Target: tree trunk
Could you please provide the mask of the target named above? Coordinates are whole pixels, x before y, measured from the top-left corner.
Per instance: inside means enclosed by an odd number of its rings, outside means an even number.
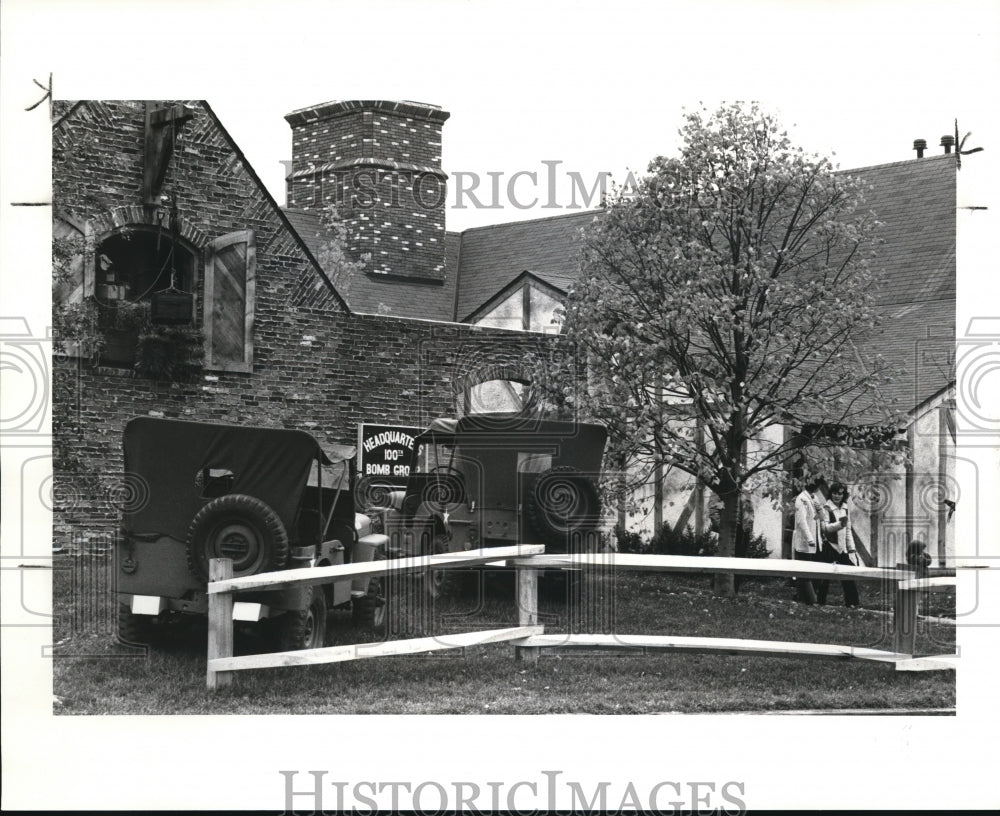
[[[626,459],[622,458],[619,465],[618,488],[617,517],[617,525],[623,532],[626,531],[627,519],[627,494],[628,496],[626,471],[627,465]]]
[[[735,546],[736,534],[739,522],[739,511],[740,491],[734,488],[721,495],[723,506],[720,518],[719,540],[717,555],[721,557],[733,557],[735,553]],[[719,573],[714,576],[714,586],[716,594],[726,597],[735,597],[736,592],[735,581],[735,575],[731,573]]]

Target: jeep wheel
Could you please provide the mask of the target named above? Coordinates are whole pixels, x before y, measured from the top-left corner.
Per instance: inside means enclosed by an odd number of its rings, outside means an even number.
[[[327,606],[325,594],[321,587],[312,587],[310,605],[303,611],[289,611],[273,619],[276,630],[275,635],[277,651],[291,651],[320,648],[324,645],[327,621]]]
[[[529,522],[534,529],[547,543],[565,548],[569,546],[568,536],[574,530],[596,524],[601,514],[601,505],[597,490],[592,480],[573,468],[563,466],[551,468],[540,475],[534,482],[526,497],[526,509]]]
[[[446,569],[428,569],[413,575],[414,580],[428,599],[435,601],[461,593],[467,576],[464,572],[460,573],[453,568]],[[439,554],[450,552],[449,545],[450,535],[437,533],[434,538],[432,553]]]
[[[453,576],[445,570],[437,569],[414,573],[408,578],[415,592],[415,596],[421,596],[428,600],[436,602],[451,593]]]
[[[209,560],[213,558],[232,558],[234,577],[268,571],[282,567],[287,561],[289,546],[287,533],[278,515],[264,502],[254,497],[238,494],[229,494],[210,501],[195,516],[189,529],[187,548],[188,565],[192,573],[202,580],[207,580]]]
[[[454,588],[455,582],[455,577],[454,572],[450,570],[439,569],[437,570],[429,570],[425,573],[421,574],[420,577],[425,592],[428,597],[434,600],[438,600],[450,594]]]
[[[119,602],[117,618],[117,641],[124,645],[151,645],[156,639],[156,626],[149,616],[136,615],[132,613],[129,604]]]
[[[352,621],[355,626],[368,631],[381,630],[385,623],[387,610],[386,605],[386,599],[379,594],[370,594],[352,599]]]

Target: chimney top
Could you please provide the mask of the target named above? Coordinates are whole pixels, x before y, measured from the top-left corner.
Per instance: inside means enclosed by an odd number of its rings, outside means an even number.
[[[950,154],[951,150],[955,143],[955,137],[951,135],[947,134],[941,137],[940,145],[944,147],[944,154]]]
[[[388,112],[410,117],[442,123],[449,118],[450,113],[437,106],[424,103],[409,101],[365,100],[339,100],[324,103],[293,111],[285,116],[286,121],[293,126],[366,110]]]
[[[913,148],[917,153],[917,159],[923,158],[923,154],[927,147],[927,142],[923,139],[916,139],[913,143]]]

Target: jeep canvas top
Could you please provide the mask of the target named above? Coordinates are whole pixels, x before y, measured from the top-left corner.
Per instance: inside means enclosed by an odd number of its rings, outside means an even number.
[[[395,493],[387,521],[393,525],[391,547],[393,554],[414,555],[517,543],[543,543],[554,552],[567,550],[572,532],[600,526],[601,508],[597,483],[608,433],[601,425],[542,419],[520,414],[482,414],[458,418],[434,419],[415,441],[406,489]]]
[[[205,614],[208,565],[211,558],[231,558],[235,577],[294,567],[325,566],[370,559],[384,552],[385,536],[370,535],[370,519],[355,512],[353,488],[353,448],[332,445],[328,454],[313,436],[303,431],[140,417],[128,422],[123,439],[125,472],[137,487],[136,499],[122,513],[121,536],[116,548],[120,636],[127,641],[150,639],[154,623],[165,623],[180,614]],[[346,580],[313,589],[296,588],[248,593],[237,597],[237,619],[274,620],[280,644],[289,648],[321,644],[328,607],[353,602],[364,617],[371,613],[367,584],[358,588]]]

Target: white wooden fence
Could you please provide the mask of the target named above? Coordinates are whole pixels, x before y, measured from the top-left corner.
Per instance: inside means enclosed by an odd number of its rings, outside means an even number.
[[[320,585],[341,579],[419,573],[431,568],[464,567],[501,563],[514,556],[528,556],[545,551],[543,545],[523,545],[475,550],[459,553],[366,562],[315,568],[301,568],[232,578],[230,559],[211,559],[208,591],[208,649],[207,684],[210,689],[230,685],[233,671],[299,665],[310,665],[406,654],[422,653],[511,640],[542,633],[543,627],[534,625],[439,636],[233,657],[233,595],[242,591]]]
[[[497,642],[512,642],[517,660],[534,662],[543,648],[634,649],[705,653],[866,659],[891,664],[900,670],[954,669],[954,655],[914,657],[919,594],[955,586],[955,578],[918,578],[909,570],[849,566],[789,560],[600,553],[594,554],[545,554],[543,545],[520,545],[446,554],[315,568],[292,569],[233,578],[229,559],[212,559],[210,563],[207,680],[209,690],[230,685],[234,671],[285,666],[310,665],[452,649]],[[597,569],[609,574],[626,570],[792,577],[815,579],[875,581],[894,585],[893,651],[843,645],[658,635],[586,634],[545,633],[538,621],[538,572],[555,568]],[[233,595],[244,591],[325,584],[340,579],[423,572],[427,570],[503,564],[517,569],[518,626],[482,631],[233,657]]]

